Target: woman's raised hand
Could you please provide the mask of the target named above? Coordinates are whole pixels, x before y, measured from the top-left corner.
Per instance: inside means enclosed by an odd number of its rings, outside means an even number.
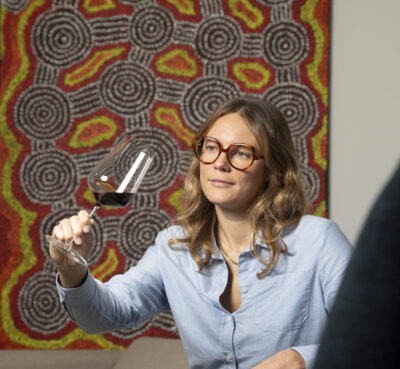
[[[73,248],[86,260],[92,247],[92,239],[90,234],[91,226],[91,220],[87,211],[81,210],[78,214],[60,221],[58,225],[55,226],[52,233],[52,237],[64,243],[74,242]],[[70,256],[64,253],[54,246],[54,240],[50,245],[50,257],[58,270],[62,286],[68,288],[75,287],[82,283],[87,273],[87,268],[84,266],[78,263]]]

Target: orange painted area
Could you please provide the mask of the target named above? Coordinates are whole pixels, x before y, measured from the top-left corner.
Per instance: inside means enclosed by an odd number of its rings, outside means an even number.
[[[171,69],[182,70],[190,71],[191,67],[187,60],[184,56],[180,55],[176,55],[176,57],[174,57],[166,61],[165,64],[166,67]]]
[[[106,133],[109,131],[109,127],[105,125],[101,122],[93,122],[93,123],[84,128],[80,134],[78,136],[78,140],[82,142],[92,140],[99,135]]]
[[[267,67],[260,62],[256,61],[250,61],[240,60],[232,63],[232,73],[235,79],[236,79],[246,87],[244,88],[255,90],[262,90],[267,86],[270,81],[271,77],[271,73]]]
[[[241,71],[241,72],[250,83],[255,84],[259,83],[261,82],[263,78],[263,74],[260,72],[254,69],[249,69],[243,68]]]
[[[246,26],[253,30],[257,29],[259,27],[264,23],[265,17],[261,9],[260,9],[248,0],[229,0],[228,3],[230,9],[233,15],[238,18],[246,24]]]
[[[166,52],[158,56],[155,60],[155,68],[159,73],[175,77],[194,78],[199,74],[199,69],[200,61],[196,57],[192,51],[186,48],[178,47],[179,48],[170,49]]]
[[[190,146],[194,136],[194,134],[185,127],[182,122],[176,109],[171,107],[163,106],[158,106],[155,111],[155,117],[158,124],[169,127],[177,134],[177,136],[184,140],[187,145]]]
[[[87,79],[94,76],[108,60],[115,58],[121,55],[125,50],[124,48],[115,48],[115,49],[96,51],[94,55],[83,65],[69,73],[66,74],[64,81],[65,85],[72,86],[81,83]]]
[[[86,121],[79,123],[69,142],[69,146],[75,149],[82,147],[91,147],[96,145],[104,141],[110,140],[115,134],[117,130],[117,126],[115,121],[110,118],[106,116],[98,116]]]

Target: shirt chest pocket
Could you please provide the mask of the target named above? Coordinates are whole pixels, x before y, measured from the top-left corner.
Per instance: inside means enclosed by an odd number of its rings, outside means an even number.
[[[267,276],[264,280],[260,281],[260,287],[256,298],[257,304],[257,323],[263,331],[284,331],[295,330],[301,327],[308,317],[309,312],[310,294],[310,278],[308,270],[296,273],[291,273]]]

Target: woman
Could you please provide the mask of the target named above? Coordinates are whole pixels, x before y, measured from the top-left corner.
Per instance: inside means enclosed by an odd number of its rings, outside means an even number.
[[[188,359],[190,368],[307,368],[312,365],[318,346],[319,338],[353,248],[335,224],[329,220],[305,214],[306,204],[299,176],[295,153],[288,127],[280,112],[266,102],[253,98],[240,98],[227,101],[201,127],[193,143],[194,157],[185,185],[185,206],[175,225],[161,232],[137,265],[122,275],[114,276],[107,284],[96,281],[86,269],[70,260],[51,246],[50,253],[59,273],[58,288],[62,301],[77,324],[88,332],[101,332],[133,326],[161,311],[170,309],[174,316]],[[64,242],[74,239],[85,258],[91,250],[90,221],[87,212],[83,211],[71,218],[62,220],[54,229],[53,235]]]

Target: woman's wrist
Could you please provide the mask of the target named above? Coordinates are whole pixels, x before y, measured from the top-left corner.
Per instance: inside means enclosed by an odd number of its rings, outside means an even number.
[[[84,283],[86,279],[88,274],[88,270],[86,267],[79,265],[78,264],[76,268],[70,268],[66,271],[65,271],[58,269],[59,281],[60,285],[65,288],[75,288],[79,287]]]

